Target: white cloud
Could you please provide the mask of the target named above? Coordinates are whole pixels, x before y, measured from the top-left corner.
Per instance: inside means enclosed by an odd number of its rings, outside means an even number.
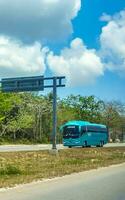
[[[70,48],[66,48],[61,51],[60,55],[54,55],[52,51],[48,56],[47,60],[50,70],[54,72],[54,74],[59,75],[64,75],[67,77],[68,85],[73,86],[90,84],[94,82],[96,78],[102,75],[103,75],[103,65],[101,62],[100,58],[96,55],[96,51],[94,49],[90,50],[86,47],[81,39],[77,38],[71,42]]]
[[[48,50],[46,47],[44,48],[43,49],[39,43],[34,43],[34,44],[30,46],[24,45],[20,42],[9,38],[8,37],[0,36],[0,77],[5,77],[22,76],[39,75],[44,73],[46,68],[45,64],[45,60],[46,54],[48,51]]]
[[[100,22],[101,21],[107,22],[111,20],[113,18],[111,16],[105,13],[104,12],[100,18]]]
[[[121,74],[125,74],[125,10],[113,16],[107,24],[107,25],[102,28],[102,32],[100,37],[101,47],[101,55],[104,60],[105,64],[106,62],[105,66],[110,70],[115,71]]]
[[[73,31],[72,24],[71,20],[75,18],[76,17],[81,6],[81,0],[46,0],[0,0],[0,34],[15,37],[15,36],[22,39],[27,40],[40,40],[44,41],[53,40],[64,39],[70,35]]]

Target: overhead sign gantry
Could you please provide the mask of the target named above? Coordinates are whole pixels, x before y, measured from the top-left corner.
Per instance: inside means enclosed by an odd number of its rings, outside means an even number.
[[[38,76],[34,76],[30,77],[21,77],[9,78],[5,78],[1,80],[1,90],[4,92],[20,92],[37,91],[42,91],[46,88],[53,88],[53,124],[52,141],[52,149],[56,150],[56,136],[57,118],[57,88],[60,87],[65,87],[64,80],[65,80],[65,76],[50,77]]]

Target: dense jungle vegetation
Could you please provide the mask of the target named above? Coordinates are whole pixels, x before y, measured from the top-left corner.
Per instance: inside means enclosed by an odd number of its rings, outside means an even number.
[[[12,93],[4,93],[0,92],[0,144],[5,143],[51,143],[52,123],[52,101],[53,97],[51,93],[45,96],[39,95],[35,93],[22,93],[18,94]],[[96,123],[100,123],[105,124],[109,127],[110,135],[113,141],[118,138],[122,141],[125,133],[125,104],[116,101],[106,102],[97,98],[94,96],[83,96],[79,95],[75,96],[71,95],[66,98],[62,99],[58,99],[58,127],[57,142],[60,143],[62,139],[61,140],[61,135],[59,132],[59,127],[64,123],[70,120],[84,120]]]

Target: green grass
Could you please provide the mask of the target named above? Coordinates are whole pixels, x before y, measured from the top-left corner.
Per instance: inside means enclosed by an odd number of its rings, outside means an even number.
[[[26,139],[20,139],[12,140],[14,139],[4,138],[0,137],[0,145],[9,145],[22,144],[28,144],[26,145],[33,144],[38,144],[38,142],[34,140],[35,141],[31,140],[33,141]]]
[[[75,148],[70,149],[60,150],[58,156],[56,156],[50,155],[48,151],[28,152],[20,152],[4,153],[0,153],[0,187],[10,187],[15,185],[18,184],[30,182],[36,180],[41,180],[45,178],[51,178],[73,173],[75,172],[79,172],[87,170],[94,169],[105,166],[108,166],[113,164],[117,164],[125,162],[125,147],[121,147],[117,148],[113,147],[115,148]]]

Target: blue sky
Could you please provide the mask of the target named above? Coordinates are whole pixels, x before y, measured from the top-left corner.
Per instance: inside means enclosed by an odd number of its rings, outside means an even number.
[[[101,33],[101,28],[107,23],[99,21],[100,15],[101,17],[103,13],[106,13],[110,15],[114,15],[115,13],[119,12],[125,8],[125,4],[124,0],[93,0],[95,1],[88,0],[84,0],[86,1],[82,1],[82,6],[77,18],[76,17],[73,21],[74,31],[73,37],[78,37],[83,38],[88,47],[93,48],[98,48],[98,38]]]
[[[82,1],[82,7],[79,13],[77,18],[73,20],[74,31],[73,38],[78,37],[82,38],[85,42],[86,45],[90,48],[94,48],[99,49],[99,35],[101,34],[101,30],[103,26],[105,26],[106,23],[99,20],[99,19],[102,14],[102,13],[106,13],[110,15],[114,15],[114,14],[119,12],[125,8],[125,4],[124,0],[93,0],[95,1],[88,0],[84,0],[86,1]],[[122,77],[112,72],[105,72],[104,76],[95,81],[97,82],[96,83],[90,86],[76,88],[69,90],[66,94],[67,96],[70,91],[73,93],[85,95],[89,95],[93,94],[96,96],[105,100],[120,100],[125,102],[125,77]]]
[[[92,95],[96,96],[107,101],[114,100],[119,100],[125,102],[125,91],[124,87],[125,81],[125,4],[124,0],[74,0],[70,1],[64,0],[35,0],[37,1],[29,0],[12,0],[11,5],[9,0],[0,0],[0,52],[0,77],[27,76],[44,74],[45,76],[64,75],[66,76],[67,87],[58,90],[58,95],[61,97],[65,97],[71,94]]]

